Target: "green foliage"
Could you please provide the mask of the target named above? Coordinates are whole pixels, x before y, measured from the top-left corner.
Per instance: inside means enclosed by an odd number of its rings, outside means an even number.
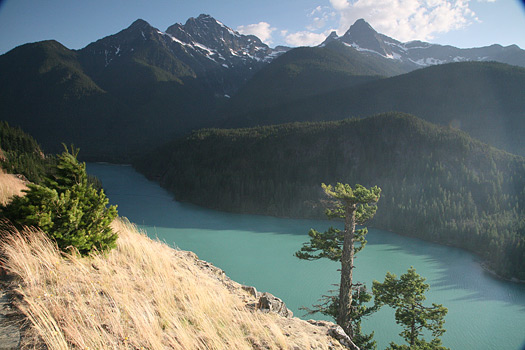
[[[373,218],[377,210],[376,206],[371,204],[376,204],[380,197],[381,189],[376,186],[368,189],[358,183],[353,190],[348,184],[337,183],[335,186],[329,185],[325,185],[323,182],[322,187],[327,195],[338,200],[335,204],[335,208],[327,208],[326,215],[330,218],[346,218],[348,207],[357,203],[357,207],[355,211],[355,219],[356,223],[361,225]]]
[[[357,183],[354,190],[347,184],[337,183],[335,186],[322,184],[321,186],[326,194],[336,200],[331,208],[326,208],[326,215],[330,218],[335,218],[344,219],[348,214],[349,206],[357,205],[353,211],[355,216],[355,223],[362,225],[373,217],[377,210],[376,205],[370,205],[375,203],[379,200],[381,189],[374,185],[370,190]],[[342,248],[344,241],[344,232],[331,226],[327,231],[321,233],[313,229],[309,231],[310,242],[304,243],[300,251],[295,253],[296,257],[306,260],[315,260],[321,258],[328,258],[333,261],[341,261],[342,252]],[[359,229],[353,231],[353,244],[354,254],[362,250],[367,245],[366,236],[368,232],[367,227]]]
[[[423,306],[423,301],[426,300],[425,293],[429,288],[428,284],[424,283],[425,279],[419,275],[412,266],[405,275],[404,273],[398,280],[397,276],[388,272],[383,283],[374,280],[372,289],[375,297],[375,301],[380,305],[386,304],[396,309],[395,316],[396,322],[402,326],[404,330],[399,334],[409,343],[409,347],[399,346],[391,343],[390,349],[444,349],[441,345],[439,338],[446,331],[443,327],[444,323],[444,318],[448,310],[440,304],[433,303],[431,307]],[[422,338],[423,330],[429,330],[434,338],[429,344]]]
[[[385,349],[390,350],[449,350],[449,348],[444,347],[439,339],[434,339],[430,342],[428,342],[423,339],[419,339],[415,341],[414,345],[410,346],[405,344],[400,345],[392,343]]]
[[[473,139],[463,132],[447,127],[439,127],[412,116],[399,113],[389,113],[362,119],[349,119],[335,122],[297,123],[241,129],[209,129],[196,131],[191,136],[173,142],[134,164],[137,169],[172,192],[177,199],[220,210],[279,216],[309,218],[322,218],[327,204],[320,202],[324,193],[318,185],[322,182],[360,183],[365,186],[378,185],[382,190],[382,206],[371,224],[375,227],[463,248],[480,255],[492,269],[504,276],[525,279],[525,159],[496,149]]]
[[[363,185],[356,184],[354,191],[348,184],[337,183],[335,187],[331,185],[325,185],[323,182],[322,187],[327,195],[335,199],[334,208],[326,208],[326,215],[330,218],[348,219],[350,215],[353,215],[354,222],[358,224],[363,224],[374,216],[377,209],[376,205],[370,205],[377,203],[380,197],[381,189],[375,186],[367,190]],[[304,243],[300,250],[294,254],[297,257],[304,260],[316,260],[322,258],[327,258],[333,261],[341,261],[346,231],[351,229],[353,254],[357,253],[363,249],[366,245],[366,236],[368,232],[367,227],[355,230],[355,227],[349,227],[345,224],[345,232],[333,227],[331,227],[323,233],[311,229],[308,234],[310,238],[309,242]]]
[[[54,157],[45,157],[37,142],[30,136],[17,127],[11,127],[6,121],[0,121],[0,148],[3,152],[4,158],[0,163],[2,168],[8,172],[11,173],[24,175],[29,181],[37,183],[41,182],[46,175],[50,173],[51,169],[55,162]]]
[[[79,163],[76,158],[79,150],[72,149],[70,153],[67,149],[59,156],[54,177],[46,178],[43,185],[35,184],[29,184],[25,197],[16,197],[6,206],[1,208],[2,215],[16,224],[22,226],[32,226],[40,228],[56,241],[59,248],[63,250],[68,250],[72,247],[84,255],[96,250],[103,251],[114,247],[118,235],[112,231],[110,224],[117,215],[116,206],[108,206],[108,200],[103,191],[96,190],[88,181],[84,163]]]
[[[339,229],[331,227],[326,231],[321,233],[314,229],[310,229],[309,233],[310,241],[303,244],[303,245],[299,251],[295,253],[295,256],[303,260],[316,260],[322,258],[327,258],[333,261],[341,261],[342,247],[344,240],[344,233]]]

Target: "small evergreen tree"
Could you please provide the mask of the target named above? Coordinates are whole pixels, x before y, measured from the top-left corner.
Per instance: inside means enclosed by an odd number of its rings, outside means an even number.
[[[103,251],[114,247],[118,235],[112,231],[110,224],[117,215],[116,206],[108,206],[109,201],[102,190],[98,191],[89,183],[84,163],[80,163],[77,159],[78,151],[72,147],[71,152],[67,148],[59,157],[57,165],[52,178],[46,178],[42,185],[29,184],[24,197],[16,197],[7,205],[1,208],[2,214],[16,225],[38,227],[56,241],[59,248],[65,250],[75,247],[81,254],[85,255],[95,250]]]
[[[372,336],[361,334],[360,318],[373,312],[376,308],[368,308],[363,304],[371,299],[365,288],[359,283],[353,284],[354,255],[366,246],[366,228],[356,230],[356,224],[363,224],[374,216],[377,209],[375,205],[380,197],[381,189],[376,186],[368,189],[358,183],[353,190],[349,184],[338,183],[334,186],[322,184],[322,188],[326,194],[335,200],[335,207],[326,211],[327,217],[343,219],[345,224],[344,231],[331,227],[323,234],[313,229],[309,230],[310,241],[303,244],[302,248],[295,254],[299,259],[312,260],[323,258],[341,262],[341,278],[338,297],[332,297],[324,303],[326,314],[330,314],[335,317],[337,322],[354,341],[362,340],[361,347],[374,348],[375,344],[371,340]],[[361,298],[354,298],[355,293],[362,294]]]
[[[376,281],[373,282],[373,293],[378,304],[386,304],[396,309],[395,315],[396,323],[400,324],[404,330],[399,334],[405,339],[409,345],[398,345],[391,342],[388,349],[398,350],[445,350],[448,348],[443,347],[439,338],[445,331],[443,327],[444,323],[444,318],[448,310],[440,304],[433,303],[431,307],[425,306],[422,303],[426,298],[424,294],[429,288],[428,284],[424,283],[425,279],[419,275],[412,266],[405,275],[404,273],[398,280],[397,276],[388,272],[383,283]],[[427,342],[424,338],[420,338],[424,329],[431,331],[433,338],[431,342]]]

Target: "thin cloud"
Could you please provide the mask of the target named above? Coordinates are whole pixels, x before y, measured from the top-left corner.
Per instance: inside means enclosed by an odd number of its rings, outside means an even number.
[[[237,27],[237,31],[242,34],[249,35],[253,35],[257,36],[260,40],[269,45],[272,43],[272,32],[277,29],[272,27],[269,23],[265,22],[260,22],[255,24],[243,25]]]
[[[308,31],[314,32],[325,27],[333,22],[337,14],[333,9],[328,6],[318,6],[313,10],[312,10],[308,16],[311,20],[311,24],[306,27]]]
[[[363,18],[367,21],[379,32],[385,34],[401,41],[420,40],[430,41],[438,34],[460,29],[466,27],[479,20],[469,6],[470,1],[487,2],[493,2],[497,0],[329,0],[331,6],[318,6],[310,10],[306,15],[311,22],[303,31],[291,32],[284,29],[277,31],[286,44],[292,46],[315,46],[323,42],[335,26],[339,35],[343,35],[357,19]],[[243,34],[253,34],[270,46],[273,42],[272,34],[278,29],[265,22],[240,26],[236,29]]]
[[[329,0],[332,6],[340,15],[338,32],[342,34],[358,19],[363,18],[371,24],[377,31],[402,41],[408,41],[416,39],[423,40],[429,40],[439,33],[443,33],[463,28],[478,20],[475,14],[469,7],[469,0],[340,0]]]
[[[287,45],[294,46],[316,46],[323,42],[331,31],[333,27],[337,22],[337,13],[331,6],[317,6],[306,15],[310,19],[310,24],[303,31],[291,32],[293,33],[286,32],[282,35]]]
[[[284,39],[287,44],[294,47],[301,46],[314,46],[318,45],[323,42],[326,38],[328,34],[324,33],[315,33],[308,31],[301,31],[293,33],[287,34]]]

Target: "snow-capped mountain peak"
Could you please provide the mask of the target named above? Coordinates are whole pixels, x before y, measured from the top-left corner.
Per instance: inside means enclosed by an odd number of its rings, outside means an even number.
[[[398,42],[393,39],[387,37],[379,33],[372,28],[372,26],[363,19],[358,19],[340,39],[340,41],[360,51],[367,51],[375,53],[387,58],[393,57],[392,47],[385,42]]]
[[[274,55],[272,55],[273,50],[256,37],[251,35],[243,35],[232,29],[208,15],[202,14],[196,18],[190,18],[184,25],[178,24],[169,27],[166,31],[166,33],[185,43],[194,45],[199,44],[217,53],[224,57],[237,57],[249,59],[253,59],[257,61],[270,61]]]
[[[495,45],[480,48],[462,49],[451,46],[446,46],[419,41],[417,40],[404,43],[380,33],[379,33],[368,23],[363,19],[359,19],[353,24],[343,36],[334,38],[333,33],[319,46],[325,46],[330,42],[335,41],[369,55],[381,56],[387,59],[401,61],[409,70],[437,64],[466,61],[488,61],[493,60],[511,64],[525,66],[525,53],[517,47],[516,51],[512,46],[506,47]],[[512,56],[512,52],[521,51],[520,58],[516,56]]]
[[[90,71],[95,73],[132,60],[144,62],[152,66],[159,67],[175,77],[200,77],[210,81],[210,85],[215,86],[218,94],[231,94],[257,71],[285,51],[281,49],[272,49],[255,36],[241,34],[208,15],[203,14],[195,18],[188,19],[185,24],[178,23],[171,26],[164,32],[151,26],[148,22],[140,19],[135,21],[127,28],[118,33],[99,40],[89,45],[80,51],[86,66]]]
[[[318,46],[323,47],[327,44],[339,38],[336,32],[337,31],[332,31],[329,35],[325,40],[325,41]]]

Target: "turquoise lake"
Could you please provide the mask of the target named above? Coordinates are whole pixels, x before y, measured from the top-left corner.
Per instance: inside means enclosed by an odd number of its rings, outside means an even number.
[[[210,262],[224,270],[228,276],[240,283],[254,286],[260,291],[267,291],[281,298],[297,317],[323,319],[322,315],[305,316],[300,306],[311,306],[338,282],[338,264],[330,261],[302,261],[292,256],[308,238],[307,233],[311,227],[320,231],[338,223],[326,221],[284,219],[262,216],[234,214],[215,211],[184,203],[176,202],[170,194],[155,183],[149,181],[129,166],[89,163],[87,171],[100,179],[112,204],[117,204],[119,213],[146,230],[149,236],[181,249],[193,251],[202,259]],[[413,265],[432,287],[426,294],[428,303],[440,303],[448,308],[445,326],[447,331],[442,339],[445,346],[458,350],[525,349],[525,285],[503,281],[495,278],[482,269],[476,256],[462,250],[404,237],[393,233],[369,228],[368,245],[357,255],[355,278],[371,287],[373,280],[383,281],[387,271],[400,275]],[[395,323],[393,310],[385,307],[362,323],[366,331],[374,330],[379,349],[383,349],[392,341],[402,345],[403,341],[397,334],[402,330]]]

